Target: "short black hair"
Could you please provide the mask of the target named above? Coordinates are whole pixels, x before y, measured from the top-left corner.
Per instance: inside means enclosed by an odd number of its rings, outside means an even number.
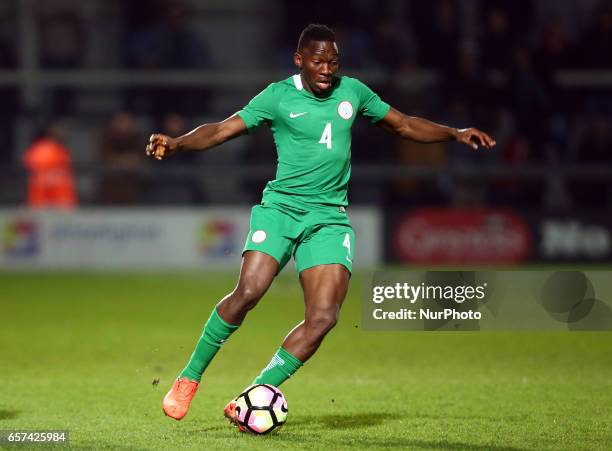
[[[298,41],[297,52],[304,48],[308,46],[312,41],[326,41],[335,42],[335,34],[333,30],[327,26],[322,24],[309,24],[301,33]]]

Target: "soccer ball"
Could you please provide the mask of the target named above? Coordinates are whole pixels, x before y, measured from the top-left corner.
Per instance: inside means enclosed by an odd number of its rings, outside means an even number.
[[[247,388],[235,399],[236,403],[236,418],[241,430],[255,434],[266,434],[279,429],[287,420],[288,413],[287,402],[282,392],[277,388],[271,385],[265,384],[257,384]]]

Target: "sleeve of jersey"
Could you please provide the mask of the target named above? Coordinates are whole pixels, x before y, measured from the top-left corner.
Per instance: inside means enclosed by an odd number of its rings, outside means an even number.
[[[251,100],[244,108],[237,112],[237,113],[244,121],[248,130],[254,129],[258,127],[263,123],[269,123],[274,119],[276,107],[276,102],[273,85],[271,84]]]
[[[380,97],[366,85],[360,81],[356,80],[356,87],[360,100],[360,104],[359,113],[365,117],[370,119],[372,123],[377,122],[384,118],[389,111],[390,105],[383,101],[382,101]]]

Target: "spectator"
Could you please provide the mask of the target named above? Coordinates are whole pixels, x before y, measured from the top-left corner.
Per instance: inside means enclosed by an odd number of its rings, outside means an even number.
[[[531,54],[527,48],[519,47],[514,52],[514,66],[510,80],[508,98],[514,114],[517,118],[517,129],[522,130],[525,137],[529,140],[533,147],[540,149],[544,148],[547,136],[547,128],[541,125],[547,122],[550,114],[550,102],[549,95],[544,84],[540,80],[533,67]],[[539,161],[542,157],[542,151],[537,154],[530,152],[531,158]]]
[[[45,208],[74,209],[77,205],[77,198],[74,177],[69,150],[62,143],[64,131],[60,123],[54,123],[37,136],[31,145],[25,152],[23,160],[25,168],[30,172],[28,187],[28,203],[31,208]]]
[[[508,70],[511,66],[511,59],[507,57],[512,54],[516,38],[512,32],[508,19],[508,15],[506,10],[499,6],[493,6],[486,10],[486,17],[485,28],[480,46],[482,54],[482,62],[484,67],[488,69]]]
[[[195,69],[202,69],[210,66],[210,60],[206,46],[201,37],[190,29],[188,24],[189,8],[185,2],[177,0],[173,0],[162,3],[159,16],[154,22],[146,25],[132,34],[129,38],[127,62],[130,67],[138,69],[174,69],[178,70]],[[153,88],[145,88],[133,89],[128,92],[129,100],[129,109],[146,112],[155,111],[169,111],[180,107],[180,113],[199,113],[206,105],[209,95],[207,90],[200,88],[178,87],[165,89]]]
[[[546,187],[544,185],[545,179],[538,180],[526,179],[511,173],[503,177],[498,178],[491,186],[490,195],[492,200],[495,204],[523,206],[532,205],[540,205],[542,201],[542,195]],[[515,168],[520,169],[526,167],[532,159],[533,147],[531,142],[524,136],[519,133],[509,138],[504,147],[499,149],[500,153],[501,162],[505,168]]]
[[[548,100],[548,114],[544,117],[549,123],[547,140],[552,140],[551,135],[561,137],[565,132],[568,110],[568,94],[560,87],[555,78],[558,70],[567,69],[575,66],[575,51],[574,46],[569,40],[567,31],[560,20],[555,18],[548,21],[540,37],[540,41],[534,55],[534,59],[537,63],[536,70],[547,94]]]
[[[101,134],[99,145],[99,160],[102,171],[98,187],[97,198],[98,202],[106,205],[131,204],[139,202],[143,194],[143,178],[138,174],[146,160],[142,149],[145,138],[137,126],[133,116],[127,112],[118,112],[111,119]]]
[[[610,127],[612,117],[601,114],[597,114],[590,120],[579,144],[575,158],[575,161],[579,163],[596,164],[604,164],[610,162],[610,149],[612,149],[612,131]]]
[[[579,141],[574,158],[576,162],[595,166],[610,165],[610,149],[612,149],[612,132],[609,125],[612,117],[602,114],[597,114],[590,120]],[[588,206],[592,208],[604,205],[609,205],[612,200],[611,195],[612,186],[609,181],[603,178],[585,179],[583,177],[579,179],[575,179],[570,182],[570,191],[573,196],[574,204],[582,206]]]
[[[534,24],[535,13],[534,8],[534,0],[514,0],[510,1],[506,0],[481,0],[481,8],[486,9],[488,8],[502,10],[504,11],[512,30],[512,34],[518,37],[523,36],[528,36],[532,31]]]
[[[403,68],[411,68],[415,66],[416,57],[412,42],[407,32],[399,27],[397,23],[390,18],[386,17],[382,17],[377,21],[374,34],[373,48],[375,57],[380,65],[386,69],[391,70],[399,70]]]
[[[201,38],[189,28],[187,20],[189,13],[188,6],[183,1],[172,0],[163,5],[159,19],[137,31],[131,36],[128,56],[130,65],[137,68],[150,69],[166,68],[171,69],[182,69],[203,68],[208,66],[209,60],[207,49]]]
[[[482,124],[486,124],[489,119],[489,109],[494,106],[490,85],[486,79],[481,68],[479,50],[475,42],[467,40],[463,42],[459,49],[457,56],[457,67],[453,72],[447,75],[444,87],[445,93],[444,97],[454,102],[458,101],[468,106],[469,112],[475,121]]]
[[[40,63],[43,68],[50,69],[71,69],[79,67],[82,63],[84,52],[84,36],[80,16],[70,11],[52,11],[40,17],[41,27],[39,35]],[[75,89],[70,87],[55,87],[50,90],[52,111],[56,113],[65,114],[70,113],[74,110]]]
[[[0,151],[0,164],[11,165],[13,162],[14,134],[14,117],[19,105],[18,102],[18,91],[16,87],[12,86],[0,86],[0,99],[3,99],[0,103],[0,134],[3,138],[3,143],[4,151]],[[17,59],[14,50],[16,47],[14,42],[11,42],[10,38],[4,38],[0,37],[0,70],[15,69],[17,65]]]
[[[147,197],[156,203],[167,204],[193,204],[201,201],[202,194],[199,188],[197,178],[187,177],[181,171],[182,167],[195,165],[198,157],[196,153],[187,152],[179,158],[174,159],[170,159],[166,162],[166,166],[175,167],[176,172],[169,171],[168,176],[168,180],[161,184],[157,181],[147,189]],[[177,113],[169,113],[164,115],[158,128],[161,133],[171,136],[181,136],[189,131],[186,119],[181,115]]]
[[[353,29],[346,26],[339,26],[334,29],[338,40],[342,45],[340,52],[342,60],[342,64],[352,68],[371,68],[374,63],[374,57],[372,53],[372,43],[369,33],[359,29]]]
[[[460,42],[459,14],[456,2],[449,0],[438,0],[434,1],[418,1],[412,2],[409,11],[411,18],[411,27],[416,33],[418,37],[419,57],[419,63],[423,66],[442,70],[446,74],[451,75],[454,68],[453,58],[448,58],[448,55],[456,55],[458,42]]]
[[[584,67],[606,69],[612,68],[612,4],[603,1],[594,11],[592,18],[581,40],[580,49],[580,61]]]
[[[443,176],[433,180],[427,179],[397,177],[389,180],[386,191],[386,203],[393,205],[416,205],[443,204],[445,199],[445,185],[447,181]],[[437,168],[442,171],[448,164],[448,159],[446,143],[423,144],[404,140],[396,139],[394,147],[396,160],[395,164],[403,166],[409,166],[425,168]]]
[[[50,16],[41,18],[41,26],[39,43],[40,47],[40,58],[41,66],[45,68],[57,69],[61,69],[78,67],[82,63],[84,49],[83,46],[83,32],[80,18],[73,12],[64,11],[52,14]]]
[[[538,63],[538,69],[544,76],[547,84],[552,85],[553,72],[560,69],[566,69],[574,66],[574,56],[575,52],[573,46],[568,37],[567,32],[560,20],[556,19],[552,19],[546,25],[539,38],[539,42],[535,52],[535,59]]]

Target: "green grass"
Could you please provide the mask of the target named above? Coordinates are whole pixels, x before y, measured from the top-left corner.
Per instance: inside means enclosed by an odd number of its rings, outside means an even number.
[[[339,325],[326,340],[318,353],[282,388],[288,399],[290,413],[287,425],[276,435],[261,437],[241,435],[222,419],[222,407],[264,367],[290,327],[299,321],[303,313],[300,289],[294,273],[279,278],[239,331],[229,341],[208,370],[188,417],[177,423],[162,416],[161,399],[188,357],[213,304],[234,285],[234,274],[147,274],[0,273],[0,429],[70,429],[71,446],[80,448],[171,449],[456,449],[481,450],[522,449],[601,449],[612,448],[612,333],[429,332],[362,332],[359,322],[360,276],[354,277]],[[161,378],[158,386],[151,385],[154,378]]]

